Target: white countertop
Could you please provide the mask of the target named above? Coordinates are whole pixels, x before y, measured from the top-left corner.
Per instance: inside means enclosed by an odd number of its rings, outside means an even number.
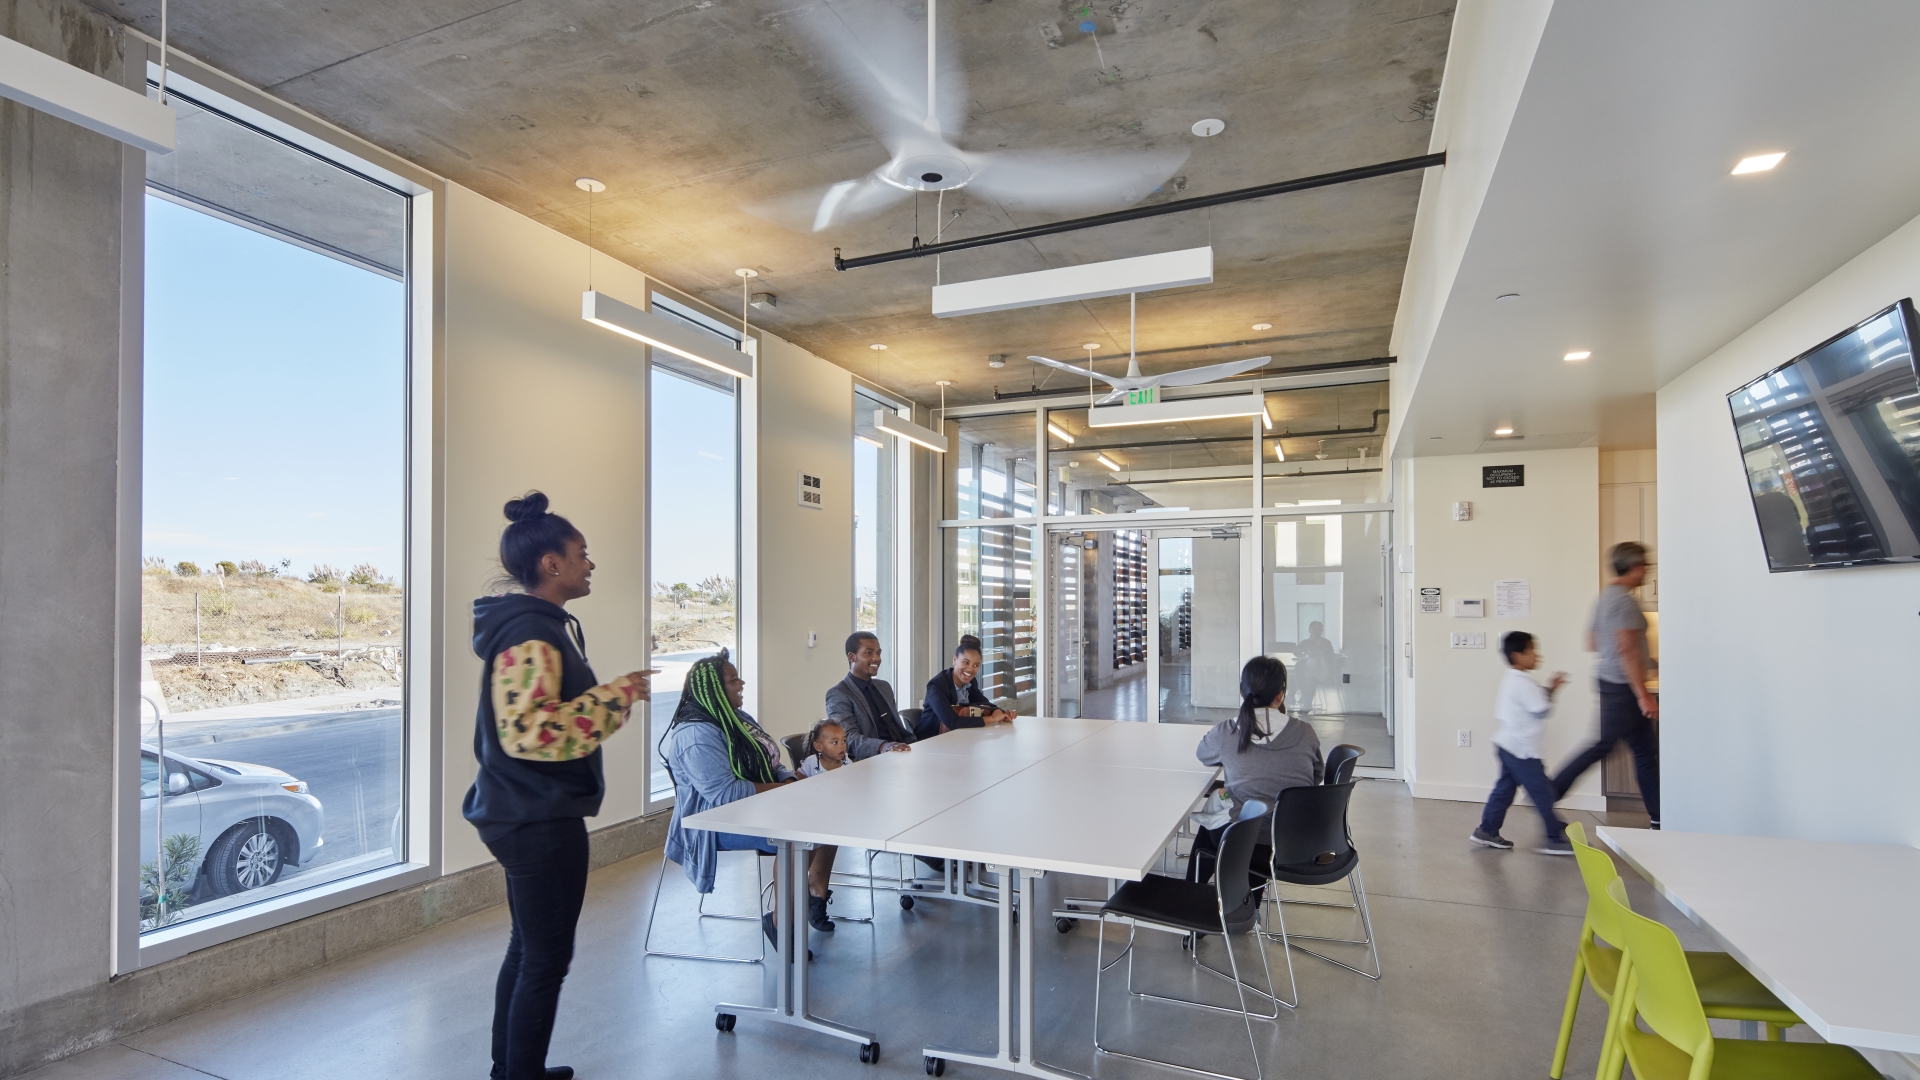
[[[1134,880],[1141,878],[1216,772],[1194,760],[1194,749],[1207,727],[1028,717],[1007,726],[960,730],[916,743],[909,753],[889,753],[689,817],[688,827],[811,843],[852,846]]]
[[[1830,1043],[1920,1054],[1920,849],[1896,845],[1860,844],[1602,827],[1598,836]]]

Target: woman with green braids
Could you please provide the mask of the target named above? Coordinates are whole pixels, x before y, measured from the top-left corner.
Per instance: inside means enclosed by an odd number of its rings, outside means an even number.
[[[659,746],[677,790],[664,856],[679,864],[701,894],[713,891],[718,850],[753,850],[773,855],[775,849],[765,838],[684,828],[685,817],[751,796],[795,779],[795,775],[781,764],[776,743],[742,707],[744,682],[725,650],[692,664],[677,708]]]

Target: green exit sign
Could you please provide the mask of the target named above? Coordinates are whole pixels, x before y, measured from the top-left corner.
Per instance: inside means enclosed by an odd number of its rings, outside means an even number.
[[[1128,390],[1125,404],[1132,405],[1149,404],[1158,403],[1158,387],[1149,387],[1144,389]]]

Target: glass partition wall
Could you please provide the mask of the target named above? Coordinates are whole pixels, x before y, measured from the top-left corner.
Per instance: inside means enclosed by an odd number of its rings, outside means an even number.
[[[1236,406],[1256,392],[1266,415],[1146,423],[1092,425],[1086,397],[953,408],[944,423],[952,440],[945,517],[948,645],[967,632],[983,638],[985,692],[1027,714],[1212,725],[1238,710],[1238,669],[1261,652],[1288,664],[1288,711],[1314,725],[1326,747],[1348,741],[1366,749],[1366,768],[1395,767],[1390,608],[1384,603],[1391,503],[1382,461],[1388,388],[1380,372],[1359,372],[1340,385],[1297,386],[1283,376],[1256,383],[1163,392],[1162,401],[1227,394]]]

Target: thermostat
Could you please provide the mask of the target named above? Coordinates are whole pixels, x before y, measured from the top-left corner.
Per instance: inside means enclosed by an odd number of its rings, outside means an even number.
[[[1485,599],[1455,599],[1452,603],[1452,616],[1456,618],[1483,618],[1485,614]]]

